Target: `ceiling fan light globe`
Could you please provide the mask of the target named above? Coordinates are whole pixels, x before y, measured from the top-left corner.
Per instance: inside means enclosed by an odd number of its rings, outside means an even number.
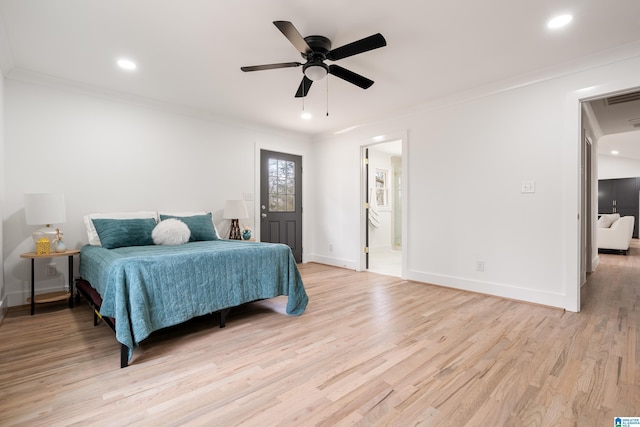
[[[322,79],[329,73],[326,67],[319,64],[314,64],[308,66],[304,68],[304,73],[306,77],[312,81],[317,81]]]

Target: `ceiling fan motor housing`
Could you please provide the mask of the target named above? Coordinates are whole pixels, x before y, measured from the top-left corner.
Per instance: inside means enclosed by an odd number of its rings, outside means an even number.
[[[304,39],[311,49],[312,50],[301,54],[307,61],[303,66],[303,74],[313,81],[319,80],[325,77],[329,71],[329,67],[323,62],[326,58],[326,56],[331,49],[331,42],[327,37],[316,35],[304,37]]]
[[[331,49],[331,41],[327,37],[315,35],[304,37],[304,39],[312,50],[309,52],[301,53],[302,57],[310,61],[313,60],[322,60],[326,59],[326,56]]]

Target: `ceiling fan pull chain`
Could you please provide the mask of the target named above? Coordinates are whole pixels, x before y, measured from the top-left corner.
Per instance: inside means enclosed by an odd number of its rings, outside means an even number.
[[[328,118],[329,114],[329,79],[327,75],[326,82],[326,115]]]

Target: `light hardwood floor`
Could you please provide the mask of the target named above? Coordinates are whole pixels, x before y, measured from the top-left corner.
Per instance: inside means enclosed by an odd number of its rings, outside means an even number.
[[[0,328],[0,426],[111,425],[253,425],[332,426],[336,425],[525,426],[612,426],[614,416],[640,416],[639,322],[640,250],[636,240],[629,255],[603,255],[600,267],[589,279],[583,311],[577,314],[556,309],[400,280],[389,276],[356,272],[314,264],[300,266],[311,303],[301,317],[284,316],[285,297],[253,304],[231,312],[225,329],[216,328],[213,318],[202,318],[154,335],[137,350],[129,368],[119,369],[119,348],[111,331],[104,325],[92,326],[92,313],[84,302],[71,311],[62,305],[38,306],[36,316],[30,317],[27,308],[12,308]]]

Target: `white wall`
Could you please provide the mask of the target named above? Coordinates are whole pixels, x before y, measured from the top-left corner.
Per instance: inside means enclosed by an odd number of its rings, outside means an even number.
[[[358,228],[362,218],[359,207],[359,148],[370,143],[375,136],[406,130],[408,137],[407,167],[408,181],[407,259],[408,277],[415,280],[578,310],[580,186],[579,182],[580,100],[602,93],[640,85],[640,56],[584,71],[450,103],[445,102],[383,121],[366,125],[346,134],[322,136],[313,141],[315,170],[333,170],[341,172],[316,183],[316,210],[318,221],[313,237],[312,259],[351,267],[358,256]],[[535,180],[536,193],[523,195],[519,190],[524,180]],[[476,271],[477,260],[485,262],[485,272]]]
[[[361,210],[360,188],[362,169],[360,147],[347,140],[336,139],[312,144],[313,166],[321,178],[313,181],[314,212],[316,220],[311,231],[311,245],[308,249],[309,260],[336,266],[357,269],[361,248],[359,236],[361,226],[364,220]]]
[[[246,193],[258,200],[256,151],[262,148],[302,155],[305,174],[310,175],[314,168],[308,164],[311,144],[308,137],[243,126],[164,111],[148,106],[110,99],[96,94],[90,95],[67,89],[10,80],[5,83],[6,146],[5,159],[6,196],[4,208],[4,279],[10,305],[24,304],[30,291],[29,261],[18,258],[21,253],[34,250],[30,234],[39,227],[24,225],[23,193],[59,191],[66,195],[67,222],[61,226],[68,248],[80,248],[87,240],[81,217],[87,213],[145,210],[212,210],[221,234],[228,230],[228,221],[221,219],[225,199],[241,199]],[[59,274],[48,281],[44,274],[47,262],[41,260],[36,270],[37,292],[59,290],[66,282],[66,262],[57,262]],[[303,197],[304,211],[303,246],[306,241],[313,210]],[[251,218],[244,222],[255,228],[256,203],[248,202]],[[303,189],[309,185],[306,175],[303,179]]]
[[[598,179],[608,179],[623,178],[636,177],[640,176],[640,160],[604,155],[598,155]],[[640,145],[640,140],[638,142]]]

